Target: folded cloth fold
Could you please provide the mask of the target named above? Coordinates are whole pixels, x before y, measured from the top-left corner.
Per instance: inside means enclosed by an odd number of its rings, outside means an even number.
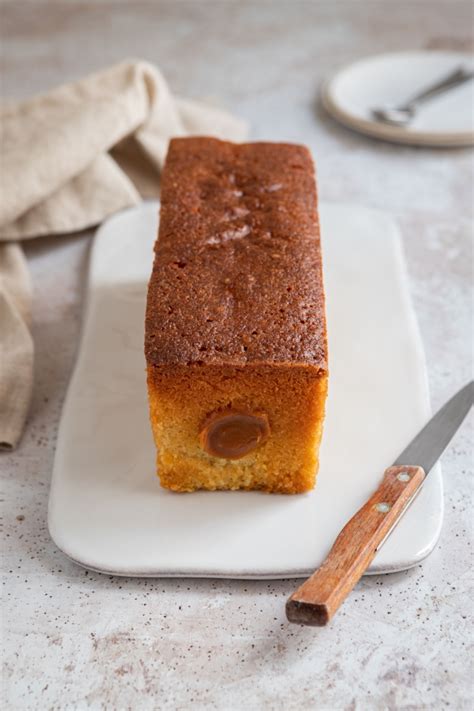
[[[138,203],[142,197],[157,196],[159,173],[170,137],[196,134],[211,135],[237,141],[244,139],[247,131],[245,123],[215,107],[174,97],[157,67],[142,61],[126,61],[74,83],[65,85],[39,96],[6,106],[1,113],[0,179],[1,183],[0,226],[0,269],[0,446],[13,448],[19,442],[32,390],[33,344],[29,330],[30,298],[29,278],[22,251],[13,241],[45,235],[69,233],[96,225],[118,210]]]
[[[15,243],[0,244],[0,449],[11,449],[16,445],[21,435],[31,398],[33,375],[33,341],[29,330],[31,291],[29,275],[21,248]]]

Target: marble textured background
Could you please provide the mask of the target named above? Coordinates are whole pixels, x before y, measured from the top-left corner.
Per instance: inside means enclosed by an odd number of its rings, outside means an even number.
[[[69,562],[50,541],[46,525],[47,497],[60,412],[79,340],[90,232],[61,239],[45,238],[26,246],[35,286],[33,331],[36,345],[36,382],[32,409],[21,446],[13,454],[0,454],[6,506],[3,575],[4,707],[10,709],[208,709],[472,709],[472,663],[468,662],[472,633],[471,573],[472,429],[466,424],[443,459],[446,511],[445,524],[437,550],[420,566],[402,573],[363,579],[330,628],[318,630],[288,625],[283,605],[296,581],[261,582],[121,579],[90,573]],[[472,3],[453,0],[252,1],[46,2],[0,2],[2,43],[3,95],[11,98],[27,96],[128,56],[143,57],[159,65],[175,91],[187,96],[212,97],[251,122],[253,138],[294,140],[309,144],[317,160],[321,197],[325,200],[347,200],[387,210],[398,219],[404,239],[412,294],[426,350],[433,404],[437,406],[470,377],[472,362],[472,151],[396,147],[359,136],[331,122],[316,101],[320,82],[340,65],[367,54],[425,47],[470,48],[473,19]]]

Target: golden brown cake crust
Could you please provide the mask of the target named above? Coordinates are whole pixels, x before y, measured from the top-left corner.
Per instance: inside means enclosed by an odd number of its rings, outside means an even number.
[[[210,138],[180,138],[171,141],[162,180],[160,228],[155,250],[155,261],[149,287],[146,317],[145,352],[148,365],[158,367],[191,364],[305,364],[325,373],[327,367],[327,348],[319,230],[313,161],[307,148],[298,145],[266,143],[233,144]]]

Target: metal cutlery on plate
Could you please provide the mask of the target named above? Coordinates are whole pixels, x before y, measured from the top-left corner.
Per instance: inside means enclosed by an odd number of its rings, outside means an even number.
[[[423,89],[406,101],[396,106],[377,107],[372,109],[372,117],[379,121],[402,127],[408,126],[415,117],[420,107],[433,98],[445,92],[461,85],[474,78],[474,72],[461,66],[457,68],[447,76],[428,87]]]

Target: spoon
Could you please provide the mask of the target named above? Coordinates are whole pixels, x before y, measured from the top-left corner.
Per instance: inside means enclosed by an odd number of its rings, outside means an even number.
[[[406,126],[412,121],[421,105],[428,101],[433,97],[471,80],[474,76],[474,72],[461,66],[457,68],[447,76],[421,91],[407,101],[395,107],[381,107],[372,109],[371,114],[376,120],[399,126]]]

